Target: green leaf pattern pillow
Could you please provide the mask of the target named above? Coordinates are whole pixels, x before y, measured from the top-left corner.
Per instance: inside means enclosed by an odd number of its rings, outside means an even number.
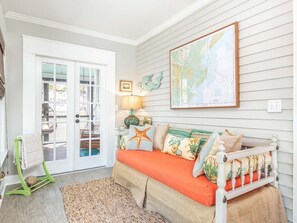
[[[164,145],[164,148],[162,152],[181,157],[190,160],[195,160],[197,156],[198,148],[199,148],[200,140],[199,138],[185,138],[172,135],[171,134],[167,134]]]
[[[252,162],[253,166],[253,172],[257,171],[258,164],[258,162],[263,172],[265,165],[265,156],[266,155],[262,154],[260,156],[260,160],[258,160],[258,155],[255,155],[238,160],[234,160],[235,164],[234,162],[235,167],[236,177],[240,176],[243,169],[244,169],[244,175],[249,174],[250,162]],[[204,172],[206,176],[211,182],[216,183],[217,183],[218,171],[218,164],[216,159],[216,155],[211,155],[206,158],[204,164],[203,163],[204,168]],[[229,181],[232,177],[232,161],[228,161],[225,165],[225,179]],[[268,165],[271,165],[271,153],[267,152],[267,157]]]

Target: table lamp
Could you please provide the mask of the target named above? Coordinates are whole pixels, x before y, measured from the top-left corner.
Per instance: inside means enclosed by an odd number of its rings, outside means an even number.
[[[141,96],[135,95],[126,95],[121,97],[121,108],[124,110],[130,110],[130,112],[129,116],[125,118],[124,122],[127,127],[128,129],[130,125],[137,125],[139,124],[139,120],[135,115],[135,110],[141,109],[142,107],[142,103]]]

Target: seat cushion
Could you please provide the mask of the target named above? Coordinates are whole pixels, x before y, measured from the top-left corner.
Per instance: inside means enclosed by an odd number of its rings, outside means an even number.
[[[170,155],[162,153],[161,151],[151,151],[153,152],[130,150],[118,150],[117,159],[121,162],[156,180],[162,183],[188,197],[204,205],[211,206],[215,204],[215,195],[218,185],[211,182],[203,175],[196,178],[192,177],[192,173],[195,162]],[[227,181],[225,189],[230,191],[232,187],[231,181]],[[239,177],[236,182],[236,187],[241,186],[241,181]],[[249,183],[249,175],[247,175],[245,179],[245,183]],[[254,181],[256,178],[256,174],[254,174]]]

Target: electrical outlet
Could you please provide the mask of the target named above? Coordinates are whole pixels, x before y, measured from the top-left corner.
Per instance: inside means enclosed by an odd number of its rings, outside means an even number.
[[[280,100],[268,100],[268,103],[267,112],[272,113],[277,113],[282,111],[282,101]]]

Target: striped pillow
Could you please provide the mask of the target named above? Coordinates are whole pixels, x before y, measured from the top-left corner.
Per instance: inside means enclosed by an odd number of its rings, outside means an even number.
[[[191,135],[192,129],[175,128],[174,128],[170,127],[168,131],[169,134],[179,137],[186,138],[191,138]]]
[[[212,134],[213,132],[203,130],[193,129],[191,133],[191,138],[200,138],[201,140],[200,139],[200,144],[198,150],[199,152],[203,146],[208,140]]]

